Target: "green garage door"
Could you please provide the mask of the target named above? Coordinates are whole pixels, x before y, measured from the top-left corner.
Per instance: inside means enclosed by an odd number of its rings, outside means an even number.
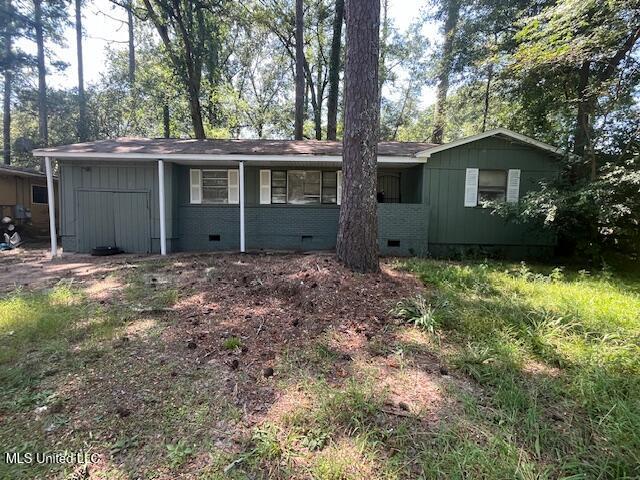
[[[77,216],[78,252],[90,252],[92,248],[99,246],[117,246],[126,252],[137,253],[150,253],[150,223],[149,196],[148,192],[81,191],[77,191]]]

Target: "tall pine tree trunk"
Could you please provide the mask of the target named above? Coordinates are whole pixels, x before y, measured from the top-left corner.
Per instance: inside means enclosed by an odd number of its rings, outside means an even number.
[[[303,29],[304,25],[303,0],[296,0],[295,13],[295,40],[296,44],[295,85],[295,115],[294,138],[300,141],[303,137],[304,109],[305,85],[304,70],[304,40]]]
[[[48,144],[47,103],[46,80],[46,67],[45,62],[44,39],[42,16],[42,0],[34,0],[34,9],[35,31],[37,50],[38,91],[38,143],[40,147],[46,147]],[[44,172],[44,160],[42,158],[40,167]]]
[[[446,7],[446,16],[444,32],[444,40],[441,60],[438,73],[438,79],[436,103],[436,107],[434,117],[434,125],[431,140],[434,143],[439,144],[443,143],[446,118],[447,97],[450,81],[450,77],[453,64],[453,55],[454,45],[459,16],[460,5],[459,0],[448,0]]]
[[[484,102],[483,119],[482,128],[481,132],[485,132],[487,126],[490,103],[491,84],[493,77],[493,73],[494,67],[493,63],[490,63],[487,68],[487,76],[485,89]]]
[[[80,141],[83,142],[87,140],[87,126],[86,103],[86,98],[84,86],[83,56],[82,41],[82,0],[75,0],[75,16],[76,20],[75,24],[76,32],[77,57],[78,67],[78,100],[79,112],[78,135]]]
[[[353,270],[361,272],[374,272],[379,270],[377,235],[377,202],[376,197],[377,175],[377,147],[379,136],[379,119],[380,109],[378,69],[379,55],[380,0],[347,0],[346,5],[345,123],[343,146],[343,189],[336,249],[339,260]]]
[[[329,68],[329,89],[327,103],[327,140],[336,140],[337,136],[337,119],[339,95],[339,76],[341,64],[341,47],[342,27],[344,15],[344,0],[336,0],[335,5],[335,13],[333,25],[333,32]]]
[[[129,82],[132,86],[135,82],[136,63],[135,50],[134,22],[134,21],[132,2],[126,7],[127,13],[128,37],[128,74]]]
[[[11,161],[11,104],[12,82],[12,66],[13,61],[12,48],[12,9],[11,0],[5,0],[5,5],[7,22],[5,27],[4,36],[4,57],[6,63],[4,73],[3,111],[3,161],[5,165],[10,165]]]
[[[316,140],[322,140],[322,114],[323,92],[322,78],[323,72],[323,64],[322,59],[318,59],[317,67],[316,84],[316,105],[314,111],[314,116],[315,136]]]

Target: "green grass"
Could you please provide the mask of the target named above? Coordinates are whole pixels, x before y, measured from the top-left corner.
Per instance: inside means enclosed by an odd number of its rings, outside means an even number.
[[[234,350],[238,349],[242,347],[242,343],[239,337],[230,337],[226,339],[225,339],[223,343],[223,348],[227,350]]]
[[[634,478],[640,474],[640,276],[628,275],[623,279],[605,273],[565,272],[561,269],[543,268],[531,269],[526,265],[471,263],[460,264],[423,260],[409,260],[402,265],[436,288],[435,296],[446,301],[446,308],[437,311],[447,344],[442,353],[452,365],[475,380],[488,394],[488,402],[481,410],[470,408],[467,420],[484,431],[482,443],[469,440],[466,428],[452,424],[438,441],[440,447],[426,455],[432,472],[460,476],[459,466],[470,461],[477,467],[486,462],[495,471],[503,470],[519,477]],[[491,413],[490,422],[485,422],[487,408]],[[481,469],[475,475],[484,476]]]

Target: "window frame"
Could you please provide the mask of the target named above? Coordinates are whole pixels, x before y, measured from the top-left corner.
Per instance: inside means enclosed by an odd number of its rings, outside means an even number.
[[[326,205],[338,205],[338,170],[321,170],[320,194],[321,198],[320,199],[320,203]],[[325,187],[325,184],[324,180],[325,174],[335,174],[335,185],[333,186]],[[326,188],[333,188],[335,193],[334,194],[334,201],[325,201],[324,190]]]
[[[294,169],[289,169],[291,170],[286,170],[287,174],[287,204],[301,206],[318,205],[322,205],[322,170],[316,170]],[[319,190],[317,198],[318,202],[296,203],[291,203],[289,195],[291,183],[289,179],[289,174],[293,172],[303,172],[305,175],[309,172],[318,173],[320,178],[319,185]],[[304,184],[303,187],[303,197],[305,196],[304,191]]]
[[[509,171],[506,169],[493,169],[489,168],[481,169],[479,167],[478,172],[477,188],[476,197],[477,195],[476,206],[478,208],[486,208],[484,204],[487,200],[481,200],[481,194],[484,192],[503,192],[503,199],[496,202],[500,203],[506,203],[507,199],[509,175]],[[500,172],[504,174],[504,185],[501,187],[482,187],[480,183],[480,178],[483,172]],[[498,188],[502,188],[502,190],[498,190]]]
[[[200,169],[200,178],[201,204],[210,205],[230,205],[229,198],[229,188],[228,169]],[[224,172],[225,176],[226,186],[225,185],[226,192],[225,201],[221,202],[217,202],[205,201],[205,189],[204,182],[205,172]],[[223,188],[221,187],[212,187],[215,188]]]
[[[288,204],[288,184],[289,186],[288,177],[288,170],[275,170],[271,169],[270,172],[270,198],[271,204],[280,205],[284,205]],[[282,186],[274,187],[274,173],[284,173],[284,183],[285,181],[284,190],[284,202],[278,201],[274,201],[274,188],[283,188]]]
[[[35,184],[31,184],[31,204],[34,205],[47,205],[47,207],[49,203],[48,200],[48,190],[47,186]],[[43,189],[44,191],[46,202],[39,202],[35,201],[34,196],[34,188],[37,187]]]

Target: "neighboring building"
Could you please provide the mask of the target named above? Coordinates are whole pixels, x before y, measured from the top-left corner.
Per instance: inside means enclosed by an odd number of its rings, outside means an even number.
[[[65,251],[88,252],[96,246],[115,245],[129,252],[162,252],[228,250],[318,250],[335,248],[341,195],[342,143],[329,141],[130,139],[124,138],[35,150],[34,155],[58,160],[61,185],[61,239]],[[519,257],[551,253],[555,243],[553,236],[498,218],[480,204],[485,200],[516,201],[525,193],[538,187],[539,182],[558,176],[561,150],[502,128],[443,145],[421,143],[381,142],[378,150],[379,247],[382,254],[415,255],[452,255],[476,252]]]
[[[4,165],[0,165],[0,217],[11,216],[17,223],[32,226],[36,233],[49,231],[48,199],[46,178],[45,174],[31,169]],[[54,176],[55,190],[57,195],[57,178]]]

